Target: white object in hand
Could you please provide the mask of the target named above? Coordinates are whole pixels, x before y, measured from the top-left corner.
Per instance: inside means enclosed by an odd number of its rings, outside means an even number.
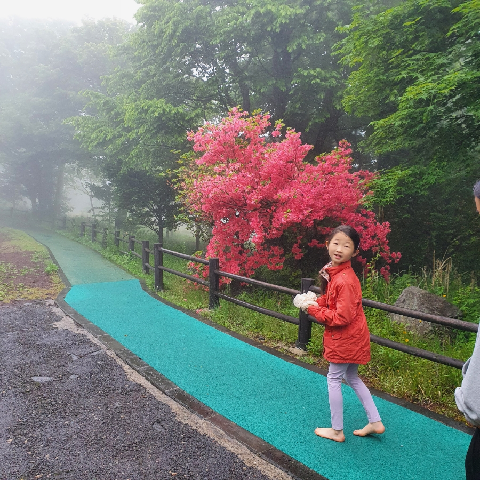
[[[313,292],[309,292],[301,294],[297,294],[294,298],[293,302],[296,307],[301,309],[306,312],[309,306],[316,306],[317,304],[316,300],[317,298],[316,294]]]

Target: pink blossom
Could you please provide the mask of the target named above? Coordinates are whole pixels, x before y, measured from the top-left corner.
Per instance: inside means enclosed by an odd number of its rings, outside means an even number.
[[[320,248],[322,243],[303,234],[314,231],[321,240],[332,230],[323,223],[328,218],[328,224],[346,223],[357,229],[362,237],[360,248],[362,252],[379,255],[384,265],[380,272],[387,278],[389,274],[388,264],[401,258],[400,253],[390,253],[387,237],[390,230],[388,222],[381,223],[376,220],[374,212],[364,209],[363,200],[370,194],[369,185],[375,174],[364,170],[353,171],[350,145],[343,139],[332,152],[316,158],[315,164],[307,163],[303,160],[313,146],[302,144],[299,133],[289,128],[282,136],[283,124],[277,123],[271,132],[269,115],[251,115],[238,109],[232,109],[227,117],[217,124],[207,123],[194,132],[188,132],[188,139],[194,143],[193,148],[199,155],[189,167],[182,181],[182,198],[191,214],[213,225],[212,238],[206,250],[206,257],[219,257],[222,270],[235,274],[251,276],[261,265],[273,270],[280,270],[288,252],[300,261],[309,247]],[[288,231],[294,233],[296,240],[286,253],[281,247],[270,245]],[[197,274],[208,276],[208,267],[196,266]],[[366,259],[358,256],[361,263],[366,264]]]

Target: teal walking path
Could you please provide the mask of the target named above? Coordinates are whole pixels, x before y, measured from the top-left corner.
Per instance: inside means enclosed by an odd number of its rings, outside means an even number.
[[[471,438],[468,434],[381,398],[374,398],[386,427],[385,435],[361,438],[352,435],[353,430],[362,426],[367,422],[363,409],[351,388],[343,385],[346,441],[341,444],[316,437],[313,432],[317,426],[329,426],[330,418],[326,378],[315,372],[279,358],[205,324],[188,315],[157,300],[143,291],[139,282],[92,251],[59,235],[29,232],[36,239],[50,249],[72,286],[65,299],[69,305],[186,392],[215,411],[287,454],[329,480],[464,480],[464,460]]]

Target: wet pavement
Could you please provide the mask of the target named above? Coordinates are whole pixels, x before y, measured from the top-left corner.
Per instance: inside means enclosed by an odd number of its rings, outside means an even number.
[[[188,410],[154,387],[84,329],[79,327],[51,302],[24,302],[0,306],[0,480],[24,479],[121,480],[173,479],[232,480],[238,479],[285,480],[294,478],[254,453],[214,425]]]

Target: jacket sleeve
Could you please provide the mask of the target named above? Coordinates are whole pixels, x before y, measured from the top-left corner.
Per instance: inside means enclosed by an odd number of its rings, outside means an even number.
[[[357,297],[354,284],[345,283],[338,286],[336,305],[334,309],[327,308],[325,302],[325,306],[310,306],[308,309],[308,314],[311,315],[321,322],[334,327],[344,326],[350,324],[355,317],[355,315],[357,308]]]
[[[326,295],[324,294],[319,297],[318,296],[316,301],[319,307],[326,307],[327,303],[326,299]]]
[[[455,401],[460,411],[464,414],[467,421],[476,427],[480,427],[480,334],[477,334],[476,342],[472,356],[467,361],[464,365],[462,370],[463,376],[463,380],[461,386],[455,389]]]

